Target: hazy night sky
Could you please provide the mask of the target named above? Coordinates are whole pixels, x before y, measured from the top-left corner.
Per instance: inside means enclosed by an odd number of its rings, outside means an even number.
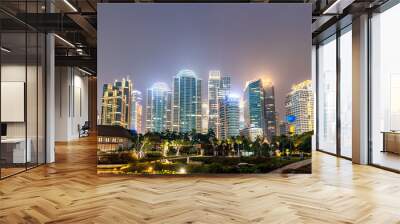
[[[223,75],[232,75],[232,92],[242,95],[246,81],[260,77],[269,78],[274,82],[277,108],[280,118],[284,113],[284,100],[292,84],[311,78],[311,5],[307,4],[183,4],[105,4],[98,4],[98,71],[99,99],[102,94],[102,85],[129,76],[134,82],[134,89],[142,91],[145,100],[146,89],[156,82],[165,82],[172,87],[172,78],[180,69],[193,69],[203,81],[203,102],[207,99],[208,70],[220,70]]]

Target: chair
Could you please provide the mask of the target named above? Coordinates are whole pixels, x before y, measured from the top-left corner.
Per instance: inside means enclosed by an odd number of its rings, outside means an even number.
[[[85,122],[81,128],[79,124],[78,126],[79,134],[79,138],[84,137],[90,136],[89,135],[89,130],[90,128],[89,121],[85,121]]]

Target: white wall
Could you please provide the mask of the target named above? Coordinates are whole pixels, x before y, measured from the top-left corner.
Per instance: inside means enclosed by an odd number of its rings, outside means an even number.
[[[85,121],[88,121],[88,78],[84,76],[80,71],[75,68],[69,67],[56,67],[55,96],[55,141],[70,141],[79,138],[78,125],[83,125]]]
[[[43,74],[40,66],[38,67],[39,71],[36,71],[37,67],[23,64],[3,64],[1,68],[1,82],[24,82],[26,85],[26,106],[22,107],[20,112],[25,113],[25,111],[27,116],[25,121],[19,122],[7,122],[7,138],[25,138],[25,134],[29,140],[30,146],[32,153],[32,162],[36,162],[37,157],[39,159],[38,163],[44,163],[45,144],[44,140],[45,132],[44,128],[45,124],[44,105],[44,96],[45,90],[43,89],[44,85]],[[13,113],[10,108],[1,108],[2,111],[8,113]],[[24,90],[22,90],[21,94],[24,94]],[[2,98],[7,96],[2,95]]]

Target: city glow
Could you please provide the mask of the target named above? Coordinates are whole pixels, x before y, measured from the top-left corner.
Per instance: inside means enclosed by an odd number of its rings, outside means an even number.
[[[151,88],[151,89],[156,90],[168,91],[169,89],[168,85],[166,83],[162,82],[157,82],[153,84]]]
[[[262,77],[261,79],[264,85],[272,85],[273,82],[272,81],[269,77]]]
[[[228,97],[231,98],[236,99],[240,99],[240,94],[232,93],[231,94],[230,93]]]
[[[185,167],[184,169],[183,167],[179,169],[178,173],[181,174],[186,174],[187,173]]]
[[[184,70],[180,70],[177,75],[177,77],[186,77],[197,78],[197,77],[196,73],[192,70],[186,69],[182,69]]]

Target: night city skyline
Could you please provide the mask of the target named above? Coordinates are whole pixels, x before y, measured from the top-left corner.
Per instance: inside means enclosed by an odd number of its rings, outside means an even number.
[[[299,13],[299,10],[307,12],[310,7],[299,5],[292,5],[278,6],[270,5],[260,6],[228,4],[196,5],[191,4],[167,5],[122,5],[104,4],[108,7],[99,6],[99,52],[98,56],[99,86],[128,77],[134,82],[134,89],[141,91],[145,97],[147,89],[157,82],[165,82],[172,89],[172,79],[181,69],[191,69],[203,80],[202,91],[202,100],[207,101],[207,83],[210,70],[219,70],[222,75],[232,76],[232,93],[242,96],[247,81],[259,78],[271,80],[275,86],[277,111],[281,117],[284,113],[284,100],[292,85],[311,78],[310,60],[303,55],[311,55],[309,31],[303,27],[310,18],[309,13]],[[292,14],[296,19],[288,18],[287,14]],[[183,36],[182,40],[177,38],[177,34]],[[122,21],[129,21],[129,24],[121,24]],[[102,88],[99,88],[99,97],[102,93]],[[190,22],[184,18],[190,17]]]

